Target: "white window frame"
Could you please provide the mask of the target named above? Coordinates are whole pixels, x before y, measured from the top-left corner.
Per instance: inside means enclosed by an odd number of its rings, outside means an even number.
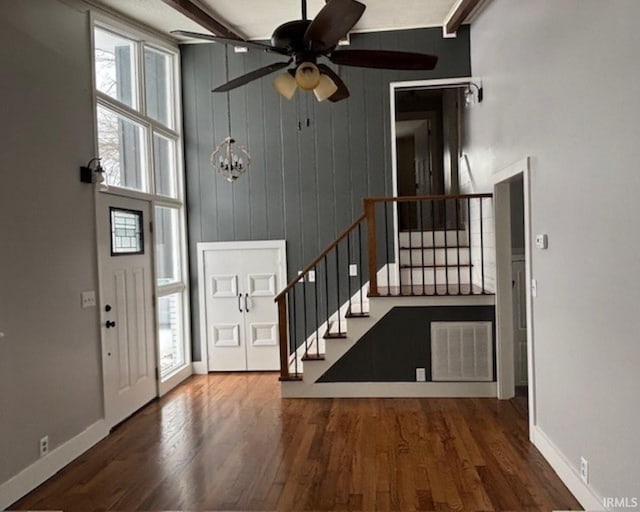
[[[184,163],[181,128],[182,122],[180,68],[180,55],[178,46],[173,41],[165,40],[99,12],[92,10],[90,16],[90,33],[92,53],[92,75],[94,99],[95,152],[98,153],[97,105],[117,113],[142,125],[147,129],[147,166],[145,179],[148,184],[148,190],[140,191],[121,187],[109,186],[109,193],[150,201],[154,219],[156,206],[163,206],[177,209],[179,213],[178,233],[180,241],[179,253],[180,259],[180,282],[158,286],[156,277],[155,246],[154,239],[154,263],[153,267],[154,289],[154,305],[156,333],[156,363],[158,367],[158,395],[162,396],[193,373],[192,364],[190,330],[190,300],[188,258],[186,232],[186,217],[184,171]],[[110,96],[97,90],[95,82],[94,33],[96,27],[130,39],[136,42],[136,88],[139,110],[134,109]],[[144,51],[145,47],[171,55],[173,59],[172,80],[171,88],[174,107],[172,114],[173,128],[165,125],[146,115],[146,105],[144,73]],[[184,364],[163,376],[159,372],[159,339],[158,298],[177,293],[181,294],[182,304],[182,337],[184,345]],[[176,198],[157,194],[155,188],[153,137],[154,133],[175,141]]]

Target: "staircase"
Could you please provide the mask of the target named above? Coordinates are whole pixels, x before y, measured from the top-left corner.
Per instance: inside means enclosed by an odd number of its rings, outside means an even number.
[[[493,292],[484,286],[484,244],[481,226],[479,239],[471,221],[473,214],[472,201],[481,202],[491,195],[440,197],[365,199],[365,213],[350,226],[294,279],[277,298],[280,321],[282,397],[450,396],[495,396],[495,382],[473,383],[453,382],[316,382],[393,308],[423,306],[493,305]],[[393,200],[444,201],[466,202],[464,212],[466,221],[448,229],[399,232],[397,240],[388,236],[389,215],[388,206]],[[350,267],[360,263],[358,277],[353,276]],[[384,234],[380,236],[380,219],[384,219]],[[367,238],[362,237],[365,221]],[[329,283],[338,282],[331,291]],[[306,278],[313,271],[313,281]]]

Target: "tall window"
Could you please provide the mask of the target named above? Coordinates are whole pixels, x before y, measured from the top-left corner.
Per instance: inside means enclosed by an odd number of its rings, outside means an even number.
[[[147,43],[142,38],[122,33],[107,26],[95,25],[94,30],[94,50],[97,130],[99,154],[109,187],[124,195],[148,196],[154,205],[155,217],[154,230],[159,366],[161,381],[165,381],[190,364],[187,334],[188,327],[184,197],[179,149],[181,145],[177,83],[178,73],[177,53],[175,49]]]

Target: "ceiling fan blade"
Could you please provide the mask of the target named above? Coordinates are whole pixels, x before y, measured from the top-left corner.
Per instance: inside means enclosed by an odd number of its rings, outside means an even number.
[[[335,47],[340,39],[343,39],[358,21],[366,9],[365,5],[355,0],[329,0],[310,24],[305,33],[304,40],[306,46],[317,52],[324,52]]]
[[[432,55],[407,52],[376,50],[337,50],[332,52],[329,58],[333,63],[340,65],[380,69],[415,70],[430,70],[434,68],[437,62],[438,57]]]
[[[212,92],[226,92],[246,84],[252,81],[277,71],[289,65],[293,61],[291,60],[284,62],[278,62],[258,69],[234,79],[212,90]]]
[[[338,88],[338,90],[332,95],[327,99],[332,102],[337,102],[348,98],[350,94],[348,89],[338,74],[325,64],[318,64],[318,67],[321,73],[326,75],[331,78]]]
[[[238,39],[234,39],[193,32],[180,30],[174,30],[169,33],[191,38],[215,42],[217,43],[229,45],[246,47],[252,49],[256,49],[283,55],[289,55],[288,50],[260,43]]]

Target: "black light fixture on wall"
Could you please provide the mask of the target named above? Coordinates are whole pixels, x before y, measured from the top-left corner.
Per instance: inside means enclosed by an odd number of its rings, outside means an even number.
[[[469,82],[467,87],[464,92],[465,106],[469,107],[476,103],[481,103],[483,100],[483,89],[482,84],[478,85],[473,82]]]
[[[107,191],[108,186],[105,180],[105,172],[100,163],[101,157],[94,157],[84,166],[80,167],[80,181],[84,183],[92,183],[96,184],[100,191]]]

